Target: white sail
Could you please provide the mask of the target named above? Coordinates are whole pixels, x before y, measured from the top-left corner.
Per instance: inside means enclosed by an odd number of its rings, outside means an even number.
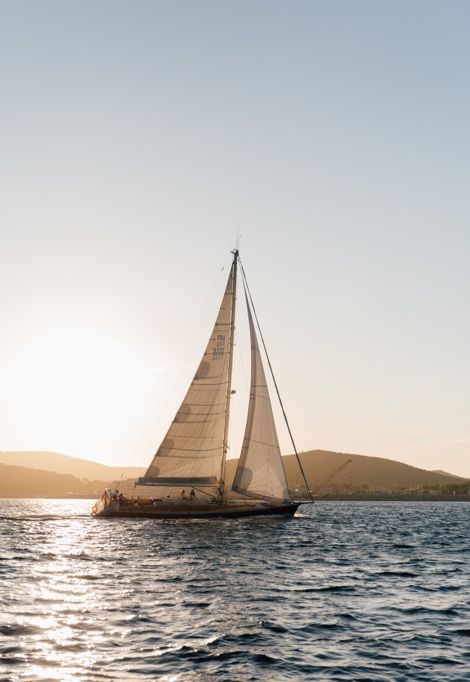
[[[250,398],[245,434],[239,462],[232,487],[234,491],[253,497],[275,500],[286,500],[290,498],[275,425],[269,393],[249,304],[247,300],[251,342],[251,375]]]
[[[235,248],[232,266],[216,322],[198,369],[170,427],[144,477],[138,479],[136,486],[160,486],[158,496],[128,497],[125,491],[107,490],[94,506],[92,512],[96,516],[172,519],[222,518],[233,519],[241,517],[267,515],[292,516],[300,505],[290,498],[272,412],[272,408],[249,303],[246,293],[251,340],[251,384],[248,414],[242,450],[232,489],[239,494],[236,499],[228,494],[224,484],[230,407],[237,273],[239,254]],[[249,293],[244,272],[245,292]],[[176,496],[173,488],[179,488]]]
[[[209,341],[199,366],[186,395],[144,478],[139,480],[140,484],[170,486],[174,485],[217,486],[221,479],[221,471],[224,454],[224,435],[228,410],[229,390],[229,374],[233,327],[232,320],[234,305],[234,276],[235,266],[233,264],[219,312]]]

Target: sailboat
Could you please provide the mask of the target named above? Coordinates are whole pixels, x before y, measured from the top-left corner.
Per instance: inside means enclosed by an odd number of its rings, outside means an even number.
[[[270,515],[293,516],[301,502],[294,501],[289,491],[278,439],[269,392],[254,321],[256,314],[238,249],[235,249],[228,279],[218,314],[208,343],[194,377],[176,414],[145,475],[137,480],[136,487],[151,487],[154,491],[151,496],[124,497],[122,493],[106,489],[101,499],[95,503],[92,512],[95,517],[136,517],[166,519],[233,518]],[[251,342],[251,375],[249,405],[243,442],[237,468],[231,488],[226,484],[228,441],[232,379],[237,281],[239,265],[242,273]],[[308,487],[299,457],[300,470]],[[258,325],[264,349],[266,348]]]

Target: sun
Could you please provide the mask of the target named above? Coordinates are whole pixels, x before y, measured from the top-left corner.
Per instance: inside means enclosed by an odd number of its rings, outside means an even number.
[[[31,449],[54,449],[71,454],[89,454],[111,465],[112,451],[115,445],[123,442],[138,421],[139,407],[143,399],[148,379],[146,371],[129,349],[112,338],[95,331],[70,329],[56,330],[32,339],[19,348],[10,375],[10,406],[13,410],[17,431],[25,435]]]

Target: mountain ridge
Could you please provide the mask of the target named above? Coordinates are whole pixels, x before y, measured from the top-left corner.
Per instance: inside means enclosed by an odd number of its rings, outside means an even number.
[[[145,473],[145,468],[135,467],[113,467],[66,455],[41,451],[23,451],[19,452],[0,452],[0,497],[82,496],[87,497],[100,496],[105,486],[119,487],[126,490],[128,494],[144,494],[141,489],[134,490],[134,480]],[[468,479],[444,472],[430,471],[384,458],[322,450],[312,450],[300,453],[300,458],[311,488],[316,492],[344,489],[367,489],[372,491],[389,490],[409,490],[463,483]],[[285,455],[283,459],[289,486],[292,490],[304,488],[304,484],[295,455]],[[227,486],[231,485],[238,460],[227,460]]]
[[[447,476],[460,480],[462,479],[462,477],[458,475],[450,473],[446,471],[440,469],[436,469],[431,471],[434,473],[436,473],[438,474]]]
[[[144,475],[146,468],[142,467],[115,467],[106,465],[90,460],[48,451],[0,451],[0,464],[19,466],[62,474],[70,474],[82,479],[107,481],[118,480],[122,477],[129,478],[136,478]],[[43,459],[39,463],[38,459]]]
[[[311,450],[300,453],[299,457],[308,480],[313,487],[319,487],[326,485],[340,485],[352,487],[368,486],[372,489],[411,489],[425,486],[448,485],[458,483],[463,483],[468,479],[451,474],[435,472],[381,457],[321,450]],[[284,459],[287,477],[292,487],[301,487],[303,482],[295,455],[286,455]]]

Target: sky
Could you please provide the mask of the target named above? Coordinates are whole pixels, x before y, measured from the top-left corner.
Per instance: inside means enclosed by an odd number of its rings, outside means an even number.
[[[469,356],[470,168],[470,4],[464,1],[275,0],[195,1],[6,2],[0,1],[0,450],[51,450],[115,465],[147,465],[156,450],[196,368],[214,320],[238,233],[241,254],[298,450],[324,449],[386,457],[421,467],[470,476]],[[244,420],[249,351],[242,317],[237,338],[232,456],[236,456]],[[279,429],[283,453],[293,451],[284,429]]]

